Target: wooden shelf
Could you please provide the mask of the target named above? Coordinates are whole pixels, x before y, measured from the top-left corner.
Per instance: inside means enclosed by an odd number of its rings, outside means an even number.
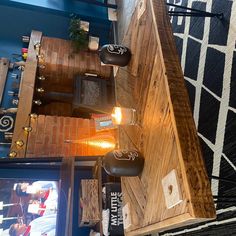
[[[37,53],[35,49],[36,44],[41,42],[42,33],[38,31],[32,31],[28,50],[28,54],[23,75],[21,79],[21,87],[19,95],[18,111],[17,112],[14,130],[11,148],[11,151],[15,151],[17,153],[17,157],[24,158],[26,151],[28,134],[23,131],[23,126],[30,126],[30,118],[29,116],[31,112],[34,90],[35,82],[37,67]],[[24,144],[22,147],[17,147],[16,142],[18,140],[22,140]]]

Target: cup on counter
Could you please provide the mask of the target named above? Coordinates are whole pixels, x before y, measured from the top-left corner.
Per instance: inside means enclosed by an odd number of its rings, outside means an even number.
[[[136,123],[137,118],[136,115],[136,110],[132,108],[118,107],[114,107],[112,113],[112,122],[117,125],[135,125]]]

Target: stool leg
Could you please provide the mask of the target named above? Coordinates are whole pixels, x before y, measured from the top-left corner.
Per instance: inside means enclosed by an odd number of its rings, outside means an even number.
[[[231,203],[236,204],[236,200],[231,200],[233,201],[227,200],[214,200],[214,203]]]
[[[226,182],[231,183],[236,185],[236,181],[234,181],[230,179],[220,177],[214,176],[210,176],[211,179],[214,179],[222,181],[222,182]]]
[[[217,198],[218,200],[218,198],[227,199],[236,199],[236,196],[227,196],[217,195],[213,195],[213,198]]]
[[[216,203],[236,203],[236,196],[227,196],[217,195],[213,195],[214,201]]]
[[[188,10],[190,10],[190,12],[176,11],[168,11],[169,15],[174,16],[184,16],[189,17],[187,16],[202,17],[216,17],[220,19],[223,19],[223,13],[213,13],[200,10],[187,7],[181,6],[174,4],[170,3],[166,3],[166,5],[171,6],[173,6],[177,8]]]

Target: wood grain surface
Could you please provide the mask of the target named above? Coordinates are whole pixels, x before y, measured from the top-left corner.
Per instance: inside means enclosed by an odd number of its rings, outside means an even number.
[[[101,218],[100,217],[99,203],[98,190],[98,180],[89,180],[82,179],[81,182],[81,193],[80,200],[82,205],[81,212],[81,218],[79,224],[81,226],[85,226],[89,222],[91,226],[92,226],[99,222]]]
[[[163,0],[151,0],[146,2],[146,10],[141,18],[137,20],[137,8],[134,13],[128,30],[122,43],[132,50],[132,60],[127,68],[120,68],[116,77],[116,89],[117,105],[135,108],[137,112],[137,126],[122,126],[119,130],[119,142],[120,148],[136,148],[144,154],[145,162],[142,174],[134,179],[127,177],[122,178],[122,188],[125,203],[129,202],[131,208],[133,223],[126,231],[126,235],[143,235],[211,219],[215,218],[215,210],[209,182],[203,160],[186,88],[174,41],[168,14]],[[162,186],[162,180],[172,169],[176,170],[183,201],[169,210],[166,206]]]
[[[4,91],[4,89],[7,77],[8,70],[9,64],[9,60],[5,58],[0,58],[0,104],[1,104]]]
[[[30,115],[32,107],[33,97],[34,92],[35,80],[37,68],[37,54],[34,45],[41,42],[42,33],[38,31],[32,31],[29,45],[28,50],[28,54],[23,75],[21,79],[21,88],[20,92],[19,97],[18,109],[16,117],[14,130],[11,148],[11,151],[17,152],[17,157],[25,157],[27,142],[28,135],[23,129],[24,126],[30,126]],[[18,147],[15,142],[18,140],[22,140],[24,144],[22,147]]]

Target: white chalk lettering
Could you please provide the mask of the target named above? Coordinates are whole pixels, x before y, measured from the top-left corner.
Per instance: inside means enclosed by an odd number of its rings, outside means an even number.
[[[119,225],[117,223],[117,216],[112,214],[111,215],[111,225],[115,226]]]

